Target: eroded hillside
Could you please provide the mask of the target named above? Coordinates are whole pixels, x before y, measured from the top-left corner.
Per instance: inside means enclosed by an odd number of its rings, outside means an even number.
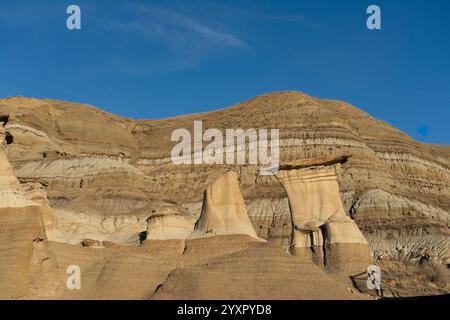
[[[193,129],[193,120],[202,120],[204,129],[253,128],[280,129],[280,162],[326,156],[354,155],[344,165],[339,177],[341,195],[346,209],[355,220],[376,253],[416,262],[427,252],[433,252],[443,264],[450,264],[449,242],[450,210],[450,147],[430,145],[417,142],[397,129],[344,102],[318,99],[296,92],[284,92],[264,95],[222,110],[161,120],[131,120],[112,115],[90,106],[66,102],[23,98],[8,98],[0,100],[0,111],[11,116],[6,128],[14,137],[14,142],[6,151],[16,174],[21,181],[39,181],[44,184],[50,204],[57,210],[58,219],[70,229],[76,230],[72,236],[73,244],[85,237],[125,244],[136,242],[139,234],[147,229],[147,217],[158,214],[160,209],[169,207],[195,219],[199,217],[204,189],[230,168],[238,173],[240,185],[252,224],[260,237],[278,243],[285,248],[290,247],[291,227],[289,207],[284,190],[275,177],[260,176],[256,165],[235,166],[217,165],[176,165],[171,162],[170,153],[175,143],[170,140],[172,131],[179,128]]]

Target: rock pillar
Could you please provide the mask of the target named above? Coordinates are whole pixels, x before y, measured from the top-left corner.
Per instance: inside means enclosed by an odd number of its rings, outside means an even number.
[[[356,269],[350,266],[357,262],[357,269],[370,262],[371,256],[368,244],[355,222],[346,214],[341,200],[337,178],[337,174],[343,159],[320,160],[312,159],[310,163],[302,161],[281,166],[277,174],[278,179],[286,191],[289,201],[293,228],[291,252],[296,255],[312,255],[313,259],[319,264],[323,263],[328,270],[333,271],[344,269]]]
[[[206,188],[202,211],[201,215],[196,224],[192,237],[204,236],[238,234],[248,235],[254,238],[258,238],[248,215],[244,200],[240,191],[236,172],[229,172],[220,177],[213,183]]]

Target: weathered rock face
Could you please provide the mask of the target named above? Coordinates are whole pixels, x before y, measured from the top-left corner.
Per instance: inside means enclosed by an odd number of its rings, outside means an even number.
[[[0,245],[0,299],[15,299],[29,296],[42,281],[48,281],[45,285],[40,287],[41,292],[35,296],[43,296],[54,292],[53,281],[49,277],[54,271],[54,261],[49,253],[40,205],[33,202],[21,188],[20,183],[14,175],[13,171],[4,152],[7,144],[12,141],[5,130],[4,125],[7,121],[7,116],[0,116]]]
[[[340,213],[346,215],[339,194],[339,187],[337,181],[337,166],[316,168],[318,167],[295,170],[279,170],[277,176],[287,193],[291,210],[294,233],[294,246],[304,246],[304,241],[302,236],[296,236],[301,233],[307,233],[318,230],[333,215]]]
[[[258,238],[250,220],[248,216],[244,200],[240,191],[236,172],[229,172],[220,177],[206,189],[202,212],[199,219],[196,224],[194,232],[191,237],[234,234],[248,235],[254,238]]]
[[[152,295],[151,299],[216,299],[229,299],[233,300],[252,299],[354,299],[364,299],[365,297],[351,290],[343,284],[330,277],[310,260],[288,255],[280,249],[278,245],[274,243],[256,241],[248,236],[233,236],[224,236],[187,240],[184,258],[186,262],[183,267],[172,270],[167,276],[164,282]],[[202,257],[207,259],[207,263],[187,263],[187,261],[195,261],[195,257]]]
[[[334,215],[328,220],[326,224],[327,242],[330,244],[340,243],[345,244],[349,243],[364,244],[368,244],[367,240],[364,237],[355,222],[343,212]]]
[[[68,243],[75,245],[80,244],[87,239],[102,241],[125,245],[136,245],[140,243],[140,234],[146,231],[147,225],[146,221],[149,215],[102,215],[85,213],[74,210],[58,210],[58,221],[57,225],[59,232],[53,234],[51,241]]]
[[[56,239],[60,239],[62,232],[58,226],[57,221],[56,210],[50,206],[47,197],[45,190],[45,183],[41,181],[28,181],[26,182],[21,182],[21,188],[28,198],[40,206],[41,213],[44,225],[46,236],[48,241],[52,241]]]
[[[11,134],[5,130],[5,126],[8,121],[9,117],[8,115],[0,115],[0,179],[1,205],[5,207],[16,207],[25,206],[33,204],[23,193],[19,191],[20,184],[14,173],[14,172],[9,162],[5,152],[7,145],[11,142],[12,138]]]
[[[162,240],[181,239],[185,239],[192,233],[194,225],[193,221],[188,219],[183,216],[177,215],[172,215],[160,215],[152,216],[148,218],[147,239],[152,240]]]
[[[175,206],[165,206],[157,211],[146,220],[148,224],[146,238],[148,240],[162,240],[185,239],[193,232],[195,223],[194,217],[185,210],[180,207]]]
[[[449,236],[450,214],[450,147],[419,143],[393,127],[344,102],[318,99],[296,92],[285,92],[261,96],[223,110],[168,119],[135,121],[114,116],[89,106],[59,101],[20,98],[0,99],[0,110],[11,114],[7,128],[15,137],[15,142],[6,150],[18,177],[43,179],[48,182],[47,193],[50,203],[60,216],[63,209],[84,201],[87,195],[91,196],[92,204],[101,203],[88,209],[69,210],[74,218],[80,213],[99,216],[107,214],[134,215],[157,199],[166,199],[184,206],[196,220],[201,210],[202,196],[206,187],[230,169],[239,172],[239,182],[253,226],[259,236],[289,248],[292,233],[289,208],[284,190],[274,177],[261,177],[257,166],[173,165],[170,159],[170,152],[175,143],[170,140],[173,129],[186,128],[192,132],[193,120],[203,120],[203,127],[221,129],[276,128],[280,130],[280,162],[328,156],[332,157],[344,154],[354,154],[338,175],[344,208],[352,217],[375,250],[396,247],[391,243],[417,243],[423,237],[431,238],[430,243],[439,243],[438,239]],[[394,250],[388,249],[394,256],[404,255]],[[441,256],[442,249],[431,249]]]
[[[290,205],[292,220],[293,237],[292,244],[292,252],[298,255],[313,254],[314,260],[320,264],[324,263],[328,270],[348,269],[348,262],[359,264],[358,269],[349,272],[365,270],[371,260],[370,250],[367,242],[355,222],[347,216],[341,200],[337,178],[340,163],[331,165],[317,164],[306,165],[306,168],[299,168],[305,165],[297,163],[282,168],[278,171],[277,176],[287,193]]]
[[[73,244],[80,244],[86,239],[102,241],[123,245],[138,245],[147,239],[156,240],[185,239],[187,235],[193,231],[195,221],[195,217],[178,205],[164,200],[148,200],[148,204],[143,200],[137,199],[133,204],[121,198],[122,194],[116,195],[109,194],[101,196],[84,196],[63,205],[58,210],[58,228],[61,232],[51,240]],[[132,207],[133,211],[127,214],[122,211]],[[99,214],[102,210],[107,211],[109,214]]]
[[[265,242],[243,235],[223,235],[184,240],[148,240],[138,247],[112,247],[90,242],[83,248],[60,243],[51,243],[51,247],[57,254],[61,273],[65,272],[66,265],[74,264],[80,266],[83,277],[81,290],[65,290],[56,298],[69,299],[180,299],[184,300],[197,299],[352,299],[362,299],[367,298],[326,274],[323,270],[310,261],[288,255],[275,243]]]
[[[374,236],[368,239],[369,241],[376,250],[374,252],[374,257],[389,257],[398,261],[407,263],[418,264],[421,259],[426,255],[430,255],[434,259],[438,261],[448,268],[450,267],[450,237],[446,236],[439,236],[421,235],[419,236],[401,237],[397,238],[393,237],[385,238]]]

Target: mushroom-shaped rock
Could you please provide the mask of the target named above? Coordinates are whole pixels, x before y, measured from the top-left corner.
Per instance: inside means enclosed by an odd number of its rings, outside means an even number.
[[[233,172],[229,172],[220,177],[213,183],[207,187],[205,194],[201,215],[196,224],[194,232],[191,237],[197,237],[217,235],[242,234],[250,236],[257,239],[259,239],[255,231],[248,215],[244,200],[240,191],[237,174]]]
[[[286,167],[281,167],[277,174],[278,179],[285,189],[288,196],[290,206],[293,229],[293,237],[292,245],[294,249],[315,246],[323,246],[322,237],[316,235],[322,226],[335,214],[340,212],[345,215],[339,192],[339,187],[337,181],[337,165],[328,166],[296,168],[292,166]]]
[[[313,258],[324,263],[328,270],[350,269],[347,266],[357,264],[356,268],[351,267],[352,272],[372,261],[368,243],[356,224],[345,212],[340,195],[337,174],[341,164],[348,160],[348,156],[343,157],[303,160],[281,166],[277,174],[278,179],[286,191],[289,201],[293,226],[292,245],[293,254],[301,255],[313,253]]]

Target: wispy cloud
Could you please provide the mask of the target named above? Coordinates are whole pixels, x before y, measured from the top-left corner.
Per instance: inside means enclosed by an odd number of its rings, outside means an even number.
[[[277,24],[282,23],[289,23],[302,25],[310,29],[319,29],[323,27],[320,21],[297,12],[287,15],[255,10],[227,5],[222,3],[211,3],[207,2],[201,7],[195,7],[178,2],[173,5],[160,5],[136,3],[130,3],[119,6],[116,14],[108,15],[101,20],[101,29],[109,33],[119,33],[119,36],[138,37],[144,40],[144,47],[156,49],[151,52],[151,59],[139,61],[114,57],[114,64],[119,67],[125,72],[135,75],[143,75],[155,72],[171,72],[199,68],[206,60],[232,53],[252,52],[252,48],[262,41],[260,37],[256,38],[251,32],[245,32],[245,26],[251,21],[256,25],[263,23]]]
[[[137,21],[121,22],[115,22],[117,30],[138,32],[150,39],[161,40],[168,42],[175,45],[182,45],[188,42],[192,44],[198,44],[200,41],[202,45],[216,48],[233,47],[240,47],[244,45],[243,41],[233,34],[229,32],[215,28],[205,24],[191,16],[165,8],[157,6],[136,4],[127,6],[137,17]]]
[[[246,45],[242,39],[230,31],[220,27],[208,24],[195,17],[176,10],[154,5],[132,4],[127,4],[123,9],[129,14],[126,19],[111,19],[103,20],[102,27],[107,31],[119,32],[143,37],[148,41],[157,44],[162,44],[179,60],[175,63],[172,61],[166,64],[170,69],[177,68],[192,68],[197,66],[203,59],[208,57],[213,54],[222,53],[244,48]],[[159,68],[162,68],[165,63],[160,61]]]

